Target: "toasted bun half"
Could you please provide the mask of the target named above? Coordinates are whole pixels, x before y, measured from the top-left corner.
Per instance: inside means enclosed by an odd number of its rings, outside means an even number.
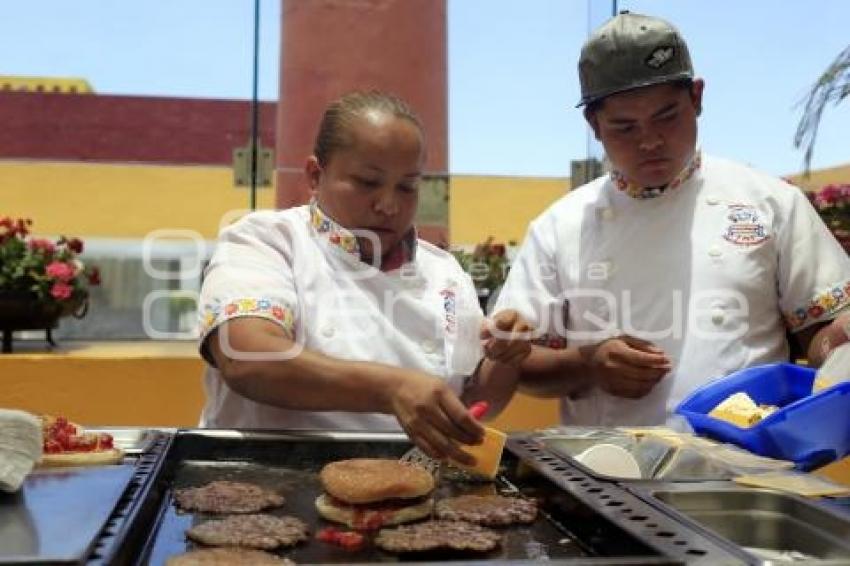
[[[370,459],[363,458],[337,461],[328,464],[320,471],[320,480],[325,491],[342,502],[352,504],[370,503],[387,499],[398,499],[417,498],[429,494],[434,488],[434,480],[431,474],[422,467],[389,459]]]
[[[316,500],[315,505],[321,517],[327,520],[343,524],[354,529],[376,529],[386,526],[398,525],[431,516],[434,506],[434,498],[428,498],[422,501],[418,501],[407,506],[393,507],[381,507],[379,502],[371,509],[369,505],[355,506],[347,505],[325,494],[321,494]]]
[[[122,461],[124,454],[120,449],[114,449],[78,452],[47,453],[43,454],[39,466],[44,467],[61,467],[105,465],[118,463]]]

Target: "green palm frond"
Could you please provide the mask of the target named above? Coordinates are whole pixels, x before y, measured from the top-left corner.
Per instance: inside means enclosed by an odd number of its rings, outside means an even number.
[[[838,55],[838,56],[818,79],[806,97],[803,115],[798,125],[794,140],[795,148],[805,147],[804,160],[804,174],[808,176],[814,148],[822,115],[827,105],[832,102],[834,106],[850,95],[850,45]]]

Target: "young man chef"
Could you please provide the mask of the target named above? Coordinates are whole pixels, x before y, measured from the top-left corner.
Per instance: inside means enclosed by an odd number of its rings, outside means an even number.
[[[695,78],[687,46],[677,30],[668,21],[624,12],[600,27],[584,45],[578,66],[584,115],[614,168],[610,173],[568,193],[532,222],[497,304],[497,309],[513,308],[549,334],[524,362],[522,387],[539,396],[560,398],[564,424],[660,424],[685,396],[708,380],[745,367],[789,359],[788,332],[812,365],[819,365],[830,350],[847,340],[846,330],[850,315],[837,316],[850,302],[850,259],[830,233],[801,190],[752,168],[701,153],[697,145],[697,119],[702,109],[704,80]]]

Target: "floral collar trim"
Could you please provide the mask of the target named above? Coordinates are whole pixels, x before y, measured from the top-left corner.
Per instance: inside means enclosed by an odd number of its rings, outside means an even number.
[[[363,261],[359,242],[356,236],[335,221],[321,209],[316,201],[312,200],[309,205],[310,215],[310,223],[317,233],[331,245],[354,257],[359,261]],[[406,263],[412,262],[415,258],[417,242],[417,231],[412,227],[395,249],[384,255],[381,266],[381,271],[387,271],[395,269]]]
[[[630,181],[619,171],[615,170],[610,173],[610,178],[618,190],[635,199],[650,199],[658,197],[670,191],[674,191],[690,179],[693,175],[701,166],[701,152],[697,150],[683,169],[671,182],[662,187],[642,187]]]

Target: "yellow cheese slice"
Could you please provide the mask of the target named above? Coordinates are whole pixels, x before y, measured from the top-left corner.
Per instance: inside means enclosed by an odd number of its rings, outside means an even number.
[[[472,455],[476,460],[476,465],[468,466],[452,460],[452,464],[464,470],[490,478],[494,478],[497,474],[502,454],[506,440],[506,434],[493,428],[485,427],[485,432],[483,442],[478,445],[474,445],[462,446],[461,449],[468,454]]]
[[[732,395],[727,398],[710,411],[708,415],[714,418],[726,421],[742,428],[748,428],[758,423],[765,417],[776,409],[770,406],[760,407],[745,393],[740,392]]]

